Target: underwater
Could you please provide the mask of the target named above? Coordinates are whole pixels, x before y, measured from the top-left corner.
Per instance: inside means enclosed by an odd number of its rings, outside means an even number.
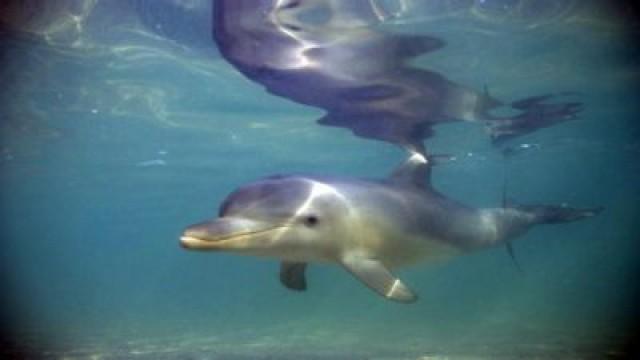
[[[639,312],[640,198],[640,8],[632,2],[592,0],[12,0],[0,2],[0,286],[0,359],[276,359],[411,360],[444,359],[624,359],[637,357]]]

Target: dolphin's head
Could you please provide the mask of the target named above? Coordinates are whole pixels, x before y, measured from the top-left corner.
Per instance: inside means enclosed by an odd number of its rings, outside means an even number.
[[[347,200],[335,186],[303,177],[278,176],[265,179],[242,187],[230,194],[221,205],[218,218],[192,225],[186,228],[181,237],[181,245],[187,249],[200,250],[223,250],[258,255],[272,256],[287,260],[329,259],[335,255],[338,237],[336,233],[344,230],[350,214],[350,208]]]

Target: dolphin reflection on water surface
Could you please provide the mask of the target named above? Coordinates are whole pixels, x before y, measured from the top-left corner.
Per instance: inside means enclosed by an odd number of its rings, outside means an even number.
[[[576,102],[560,102],[548,103],[556,97],[550,94],[534,96],[513,102],[507,106],[518,113],[510,116],[491,115],[491,110],[506,106],[502,102],[490,96],[487,91],[479,91],[454,83],[438,73],[408,65],[408,60],[437,50],[444,46],[444,42],[436,38],[423,35],[394,34],[372,26],[379,17],[376,1],[294,0],[219,0],[214,3],[214,37],[224,58],[251,80],[261,84],[272,93],[300,103],[324,109],[327,114],[317,121],[321,124],[348,128],[361,137],[382,140],[422,150],[422,141],[432,135],[432,125],[455,121],[479,122],[485,126],[494,141],[498,142],[529,133],[537,129],[575,118],[582,106]]]

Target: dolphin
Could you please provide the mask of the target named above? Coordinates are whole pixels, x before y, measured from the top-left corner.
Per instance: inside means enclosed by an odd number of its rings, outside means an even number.
[[[422,262],[445,259],[458,255],[507,244],[536,225],[566,223],[594,216],[603,208],[578,208],[550,205],[511,205],[494,208],[472,208],[448,198],[433,188],[430,183],[431,166],[435,161],[416,152],[394,170],[388,178],[380,180],[304,175],[281,175],[268,177],[241,187],[230,194],[220,207],[219,217],[187,227],[180,238],[181,245],[186,249],[208,251],[226,251],[242,254],[275,258],[281,260],[280,281],[291,290],[306,290],[305,270],[308,263],[319,262],[338,264],[382,297],[399,302],[410,303],[417,300],[416,294],[392,273],[394,269]]]

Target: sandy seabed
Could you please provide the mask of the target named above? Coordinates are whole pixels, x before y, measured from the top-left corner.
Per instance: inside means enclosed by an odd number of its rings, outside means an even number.
[[[141,338],[104,335],[93,338],[85,337],[81,340],[71,338],[46,345],[47,341],[36,334],[25,334],[1,341],[0,359],[53,359],[76,360],[84,359],[99,360],[131,359],[232,360],[383,360],[500,359],[624,359],[633,358],[628,339],[612,337],[582,342],[554,337],[547,342],[533,341],[520,341],[469,342],[454,344],[433,344],[427,339],[411,339],[406,342],[367,341],[348,337],[337,332],[321,331],[305,335],[285,334],[264,335],[245,331],[241,333],[220,335],[184,334],[163,337]]]

